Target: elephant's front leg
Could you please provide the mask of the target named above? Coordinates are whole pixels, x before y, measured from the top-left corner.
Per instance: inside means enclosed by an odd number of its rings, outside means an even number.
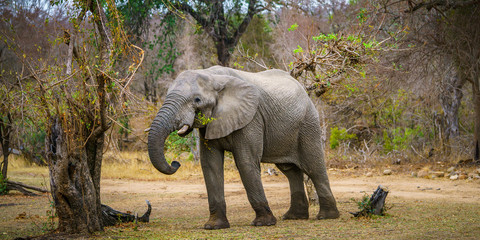
[[[208,199],[210,215],[210,218],[204,226],[205,229],[216,229],[229,228],[230,225],[226,216],[226,205],[224,195],[224,151],[213,144],[209,143],[208,147],[201,143],[201,164],[207,190]]]
[[[246,190],[248,199],[256,214],[256,218],[253,220],[252,225],[257,226],[268,226],[275,225],[277,221],[272,212],[269,206],[266,198],[261,180],[260,156],[255,153],[254,149],[242,148],[244,149],[237,149],[234,153],[235,162],[240,174],[244,186]]]

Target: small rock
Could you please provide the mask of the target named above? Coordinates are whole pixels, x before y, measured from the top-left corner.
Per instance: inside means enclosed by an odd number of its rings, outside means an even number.
[[[368,177],[372,177],[373,175],[373,173],[372,172],[368,172],[368,174],[367,172],[365,176]]]
[[[441,190],[441,188],[437,188],[436,190]]]
[[[455,167],[451,166],[453,167],[451,167],[447,169],[447,173],[450,173],[455,171]]]
[[[383,171],[383,175],[391,175],[392,174],[392,170],[388,169],[387,169]]]
[[[428,171],[424,170],[420,170],[417,175],[419,178],[424,178],[428,176]]]
[[[431,177],[433,178],[444,177],[445,173],[446,172],[438,171],[434,171],[430,172]]]
[[[456,180],[460,177],[457,175],[452,175],[451,177],[450,175],[450,180]]]
[[[269,168],[264,172],[269,175],[273,175],[278,176],[278,172],[273,168]]]

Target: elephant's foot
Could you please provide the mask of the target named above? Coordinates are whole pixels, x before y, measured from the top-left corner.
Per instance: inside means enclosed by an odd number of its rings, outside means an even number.
[[[225,218],[219,218],[213,215],[211,215],[210,218],[204,226],[204,229],[211,230],[222,229],[226,228],[230,228],[230,225],[227,219]]]
[[[294,209],[290,208],[282,217],[282,220],[291,220],[304,219],[308,219],[309,217],[308,209],[304,210],[305,209]]]
[[[275,225],[277,220],[275,216],[274,217],[272,213],[267,213],[267,214],[259,216],[256,217],[251,224],[253,226],[271,226]]]
[[[335,208],[336,209],[325,209],[327,210],[320,209],[320,210],[317,216],[317,219],[321,220],[324,219],[335,219],[339,217],[340,215],[339,211]]]

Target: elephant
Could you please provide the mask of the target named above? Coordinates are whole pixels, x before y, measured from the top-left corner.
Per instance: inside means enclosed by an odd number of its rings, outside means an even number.
[[[318,111],[300,83],[290,76],[287,72],[280,70],[269,70],[253,73],[220,66],[215,66],[206,69],[188,70],[179,74],[168,90],[165,101],[152,122],[148,136],[148,151],[150,160],[155,168],[165,174],[174,174],[181,165],[175,160],[169,165],[164,156],[164,142],[169,135],[176,130],[178,135],[183,137],[198,127],[201,142],[200,151],[200,160],[207,191],[210,216],[203,228],[208,229],[221,229],[230,227],[226,214],[226,206],[224,192],[224,154],[226,150],[232,153],[249,201],[256,214],[255,218],[251,224],[255,226],[268,226],[275,225],[277,221],[268,204],[262,184],[260,163],[273,163],[282,171],[289,181],[291,200],[289,209],[281,219],[309,219],[309,206],[303,183],[303,172],[311,178],[317,191],[320,207],[317,219],[334,219],[339,217],[336,201],[332,193],[327,175],[321,138],[321,131]]]

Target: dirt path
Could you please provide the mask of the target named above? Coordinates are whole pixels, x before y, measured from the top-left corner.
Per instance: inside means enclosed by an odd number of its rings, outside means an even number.
[[[445,179],[439,179],[433,180],[403,176],[358,177],[350,178],[332,176],[330,181],[332,189],[336,198],[357,198],[362,197],[364,193],[371,194],[379,184],[385,186],[390,190],[389,198],[421,200],[437,200],[457,202],[480,203],[480,181],[453,181]],[[155,181],[149,181],[119,180],[107,179],[102,181],[102,192],[105,194],[119,194],[123,193],[149,195],[168,195],[172,194],[180,196],[189,196],[196,195],[201,198],[206,197],[206,189],[203,181],[169,181],[165,182]],[[268,195],[274,198],[279,196],[284,198],[289,196],[288,182],[285,177],[277,176],[278,177],[269,176],[263,178],[264,187]],[[225,188],[226,196],[235,200],[235,196],[239,197],[238,202],[247,196],[237,196],[245,193],[243,186],[241,182],[225,183]]]
[[[414,201],[441,202],[480,204],[480,181],[453,181],[445,179],[438,179],[434,180],[417,178],[405,176],[351,177],[337,176],[332,173],[330,178],[332,190],[337,200],[342,215],[350,216],[349,212],[357,211],[356,203],[352,199],[359,200],[366,194],[371,194],[380,185],[387,186],[390,192],[386,204],[392,206],[407,205]],[[102,181],[102,202],[124,211],[128,210],[142,213],[145,208],[145,199],[149,200],[153,207],[152,218],[159,218],[183,216],[187,217],[193,211],[204,218],[208,218],[208,209],[206,189],[203,180],[193,181],[144,181],[107,179]],[[263,182],[268,201],[275,215],[279,217],[288,209],[290,199],[287,179],[283,176],[263,176]],[[254,217],[241,181],[225,183],[225,193],[227,205],[227,211],[241,211]],[[310,214],[314,216],[316,210],[312,210]],[[129,205],[129,209],[124,208]]]

